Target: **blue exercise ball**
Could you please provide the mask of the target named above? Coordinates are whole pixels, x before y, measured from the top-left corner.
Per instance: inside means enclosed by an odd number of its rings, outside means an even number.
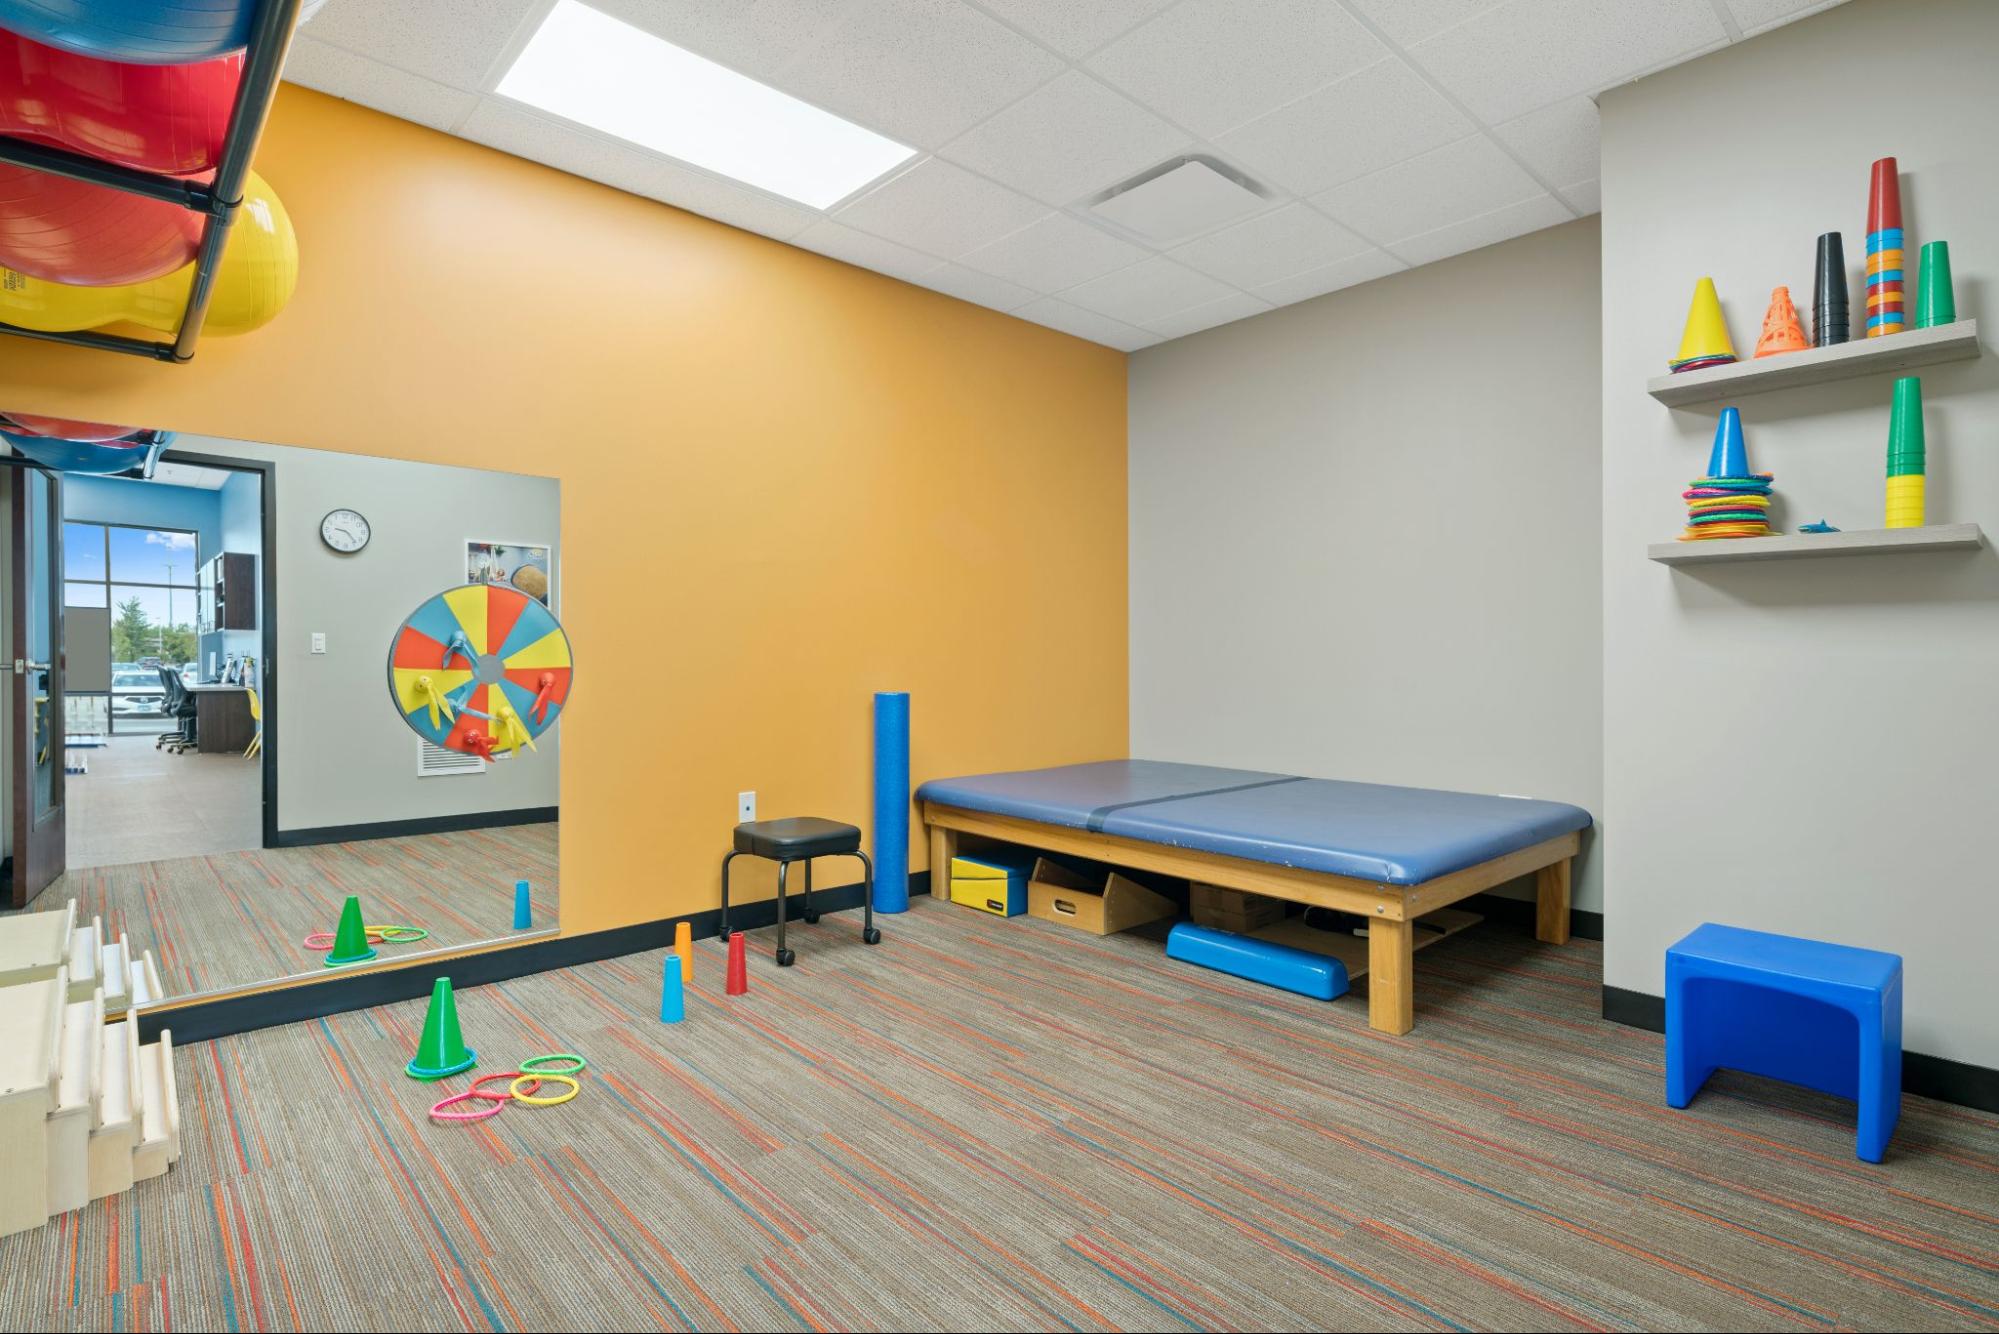
[[[0,0],[0,26],[34,41],[90,57],[132,64],[172,65],[204,61],[245,48],[260,0]]]

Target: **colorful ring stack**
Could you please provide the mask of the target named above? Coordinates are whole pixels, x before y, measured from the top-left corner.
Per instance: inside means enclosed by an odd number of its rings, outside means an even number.
[[[1866,252],[1866,336],[1870,338],[1901,332],[1907,328],[1904,296],[1903,267],[1904,242],[1896,158],[1890,157],[1877,160],[1872,167]]]

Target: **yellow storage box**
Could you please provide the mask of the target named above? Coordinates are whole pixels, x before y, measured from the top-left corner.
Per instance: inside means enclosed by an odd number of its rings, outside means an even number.
[[[950,867],[950,898],[952,902],[996,915],[1008,917],[1020,915],[1027,910],[1027,884],[1029,868],[1024,862],[1016,863],[1004,857],[989,854],[982,856],[958,856],[953,858]]]

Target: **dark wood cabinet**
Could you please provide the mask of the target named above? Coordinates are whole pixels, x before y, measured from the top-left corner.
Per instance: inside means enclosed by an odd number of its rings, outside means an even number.
[[[255,556],[237,553],[222,553],[201,566],[198,583],[200,632],[205,633],[224,630],[255,630],[257,624]]]

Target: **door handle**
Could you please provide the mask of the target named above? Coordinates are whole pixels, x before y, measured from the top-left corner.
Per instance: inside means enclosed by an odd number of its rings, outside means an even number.
[[[34,672],[51,670],[51,663],[38,663],[31,661],[16,660],[16,670],[24,670]]]

